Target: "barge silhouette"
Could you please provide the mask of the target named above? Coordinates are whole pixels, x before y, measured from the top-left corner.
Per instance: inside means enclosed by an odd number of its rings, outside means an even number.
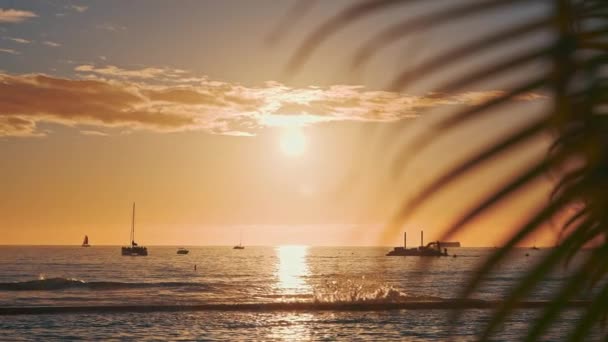
[[[394,249],[386,254],[386,256],[419,256],[423,257],[430,256],[448,256],[447,248],[442,248],[443,246],[441,242],[437,241],[431,242],[424,246],[423,241],[423,231],[421,231],[421,245],[416,248],[407,248],[407,234],[408,233],[404,232],[404,247],[394,247]]]

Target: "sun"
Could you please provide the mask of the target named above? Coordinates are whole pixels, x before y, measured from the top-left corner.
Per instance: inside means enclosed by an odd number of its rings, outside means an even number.
[[[304,153],[306,149],[307,145],[307,140],[305,135],[300,129],[296,128],[289,128],[282,132],[280,139],[280,147],[283,153],[288,156],[293,157],[298,156]]]

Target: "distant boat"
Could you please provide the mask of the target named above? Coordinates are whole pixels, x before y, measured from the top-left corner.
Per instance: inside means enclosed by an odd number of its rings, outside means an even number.
[[[242,232],[241,230],[240,235],[239,245],[234,246],[233,249],[241,250],[246,248],[242,245]]]
[[[534,243],[534,245],[530,248],[533,250],[540,250],[538,249],[540,248],[536,247],[536,243]]]
[[[185,248],[178,248],[177,253],[178,254],[185,255],[189,253],[189,250]]]
[[[85,235],[83,242],[81,246],[82,247],[90,247],[89,240],[88,241],[88,237],[89,236]]]
[[[408,249],[406,245],[407,239],[406,231],[404,234],[404,247],[394,247],[394,249],[386,254],[386,256],[419,256],[423,257],[430,256],[448,256],[447,249],[445,248],[442,249],[443,246],[441,242],[438,241],[429,243],[425,247],[423,244],[423,233],[421,230],[421,245],[417,248],[412,248]]]
[[[139,245],[135,241],[135,235],[134,231],[135,225],[135,203],[133,203],[132,216],[132,226],[131,233],[130,237],[131,245],[126,247],[122,247],[122,256],[148,256],[147,248]]]

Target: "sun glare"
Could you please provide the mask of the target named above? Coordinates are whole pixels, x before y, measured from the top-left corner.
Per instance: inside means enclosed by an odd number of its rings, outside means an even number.
[[[278,259],[278,266],[277,273],[278,281],[277,286],[285,295],[306,292],[306,290],[310,290],[305,280],[309,273],[307,260],[308,250],[308,246],[281,246],[276,248],[276,251]]]
[[[304,153],[306,149],[307,141],[306,137],[300,129],[295,128],[286,129],[281,135],[280,140],[280,147],[282,151],[285,155],[293,157],[300,155]]]

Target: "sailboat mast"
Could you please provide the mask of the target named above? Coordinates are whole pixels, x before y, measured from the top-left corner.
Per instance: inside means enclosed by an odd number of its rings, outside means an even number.
[[[132,214],[132,222],[131,239],[131,244],[133,247],[134,239],[134,234],[135,216],[135,203],[133,203]]]

